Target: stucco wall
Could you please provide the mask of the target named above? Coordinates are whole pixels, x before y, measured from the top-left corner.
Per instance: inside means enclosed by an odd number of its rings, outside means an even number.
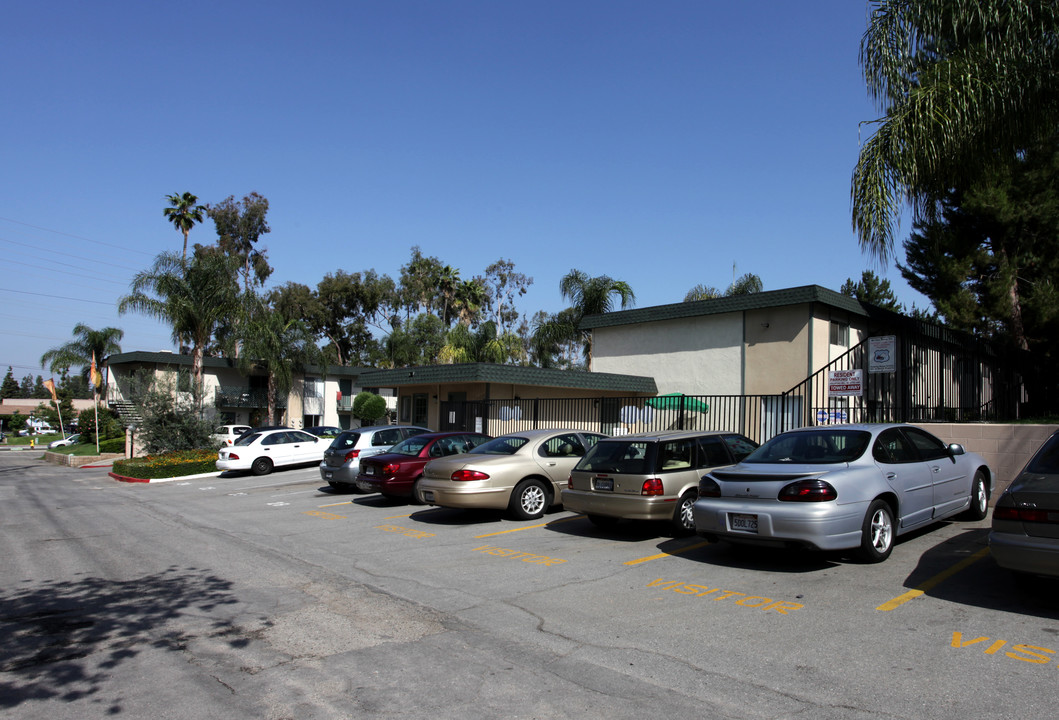
[[[739,394],[743,393],[741,376],[742,360],[743,326],[741,312],[593,329],[593,371],[654,377],[659,394],[678,392],[692,395],[705,394]]]
[[[948,443],[960,443],[968,450],[981,454],[995,474],[996,489],[993,496],[993,500],[1006,488],[1045,439],[1058,429],[1059,425],[1001,424],[943,424],[924,424],[918,425]]]
[[[745,394],[772,394],[784,392],[807,378],[809,366],[809,308],[806,304],[746,311],[746,346]]]

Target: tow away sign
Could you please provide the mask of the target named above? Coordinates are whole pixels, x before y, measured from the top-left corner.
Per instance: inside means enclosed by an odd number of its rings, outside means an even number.
[[[829,371],[828,376],[828,386],[829,396],[833,397],[842,396],[863,396],[863,369],[856,369],[850,370]]]

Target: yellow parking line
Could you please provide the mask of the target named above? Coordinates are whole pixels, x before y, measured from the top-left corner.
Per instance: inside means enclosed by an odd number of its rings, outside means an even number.
[[[516,532],[524,530],[539,528],[579,519],[583,516],[578,515],[570,517],[558,519],[541,524],[526,526],[475,536],[474,539],[479,539]]]
[[[385,517],[384,520],[398,519],[407,518],[411,517],[413,513],[408,513],[410,514],[405,514],[401,515]]]
[[[351,501],[346,501],[338,503],[335,503],[317,506],[322,508],[325,507],[332,507],[340,505],[348,504],[352,504],[353,503],[352,499]]]
[[[704,547],[712,543],[708,541],[704,541],[670,551],[634,560],[628,561],[622,564],[631,566],[666,557],[679,554]]]
[[[917,588],[909,591],[877,607],[878,611],[890,611],[917,597],[921,596],[940,583],[984,557],[989,553],[990,548],[986,547],[920,584]]]

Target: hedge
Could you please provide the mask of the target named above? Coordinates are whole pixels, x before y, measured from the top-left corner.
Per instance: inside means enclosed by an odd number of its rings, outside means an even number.
[[[151,456],[113,461],[113,474],[138,479],[152,479],[167,478],[206,473],[217,472],[216,462],[218,453],[214,450],[204,450],[200,449],[174,452],[156,456]]]

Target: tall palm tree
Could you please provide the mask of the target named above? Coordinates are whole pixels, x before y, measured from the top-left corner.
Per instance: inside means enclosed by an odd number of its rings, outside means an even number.
[[[949,188],[963,186],[995,161],[1005,161],[1059,127],[1059,4],[1046,0],[875,0],[859,55],[870,93],[884,107],[885,116],[868,124],[876,126],[875,134],[862,145],[851,183],[852,222],[863,250],[884,264],[892,257],[899,216],[907,201],[916,220],[932,217],[938,198]]]
[[[306,364],[321,362],[323,356],[309,327],[301,319],[288,318],[268,305],[261,297],[248,298],[248,312],[243,322],[238,325],[242,348],[238,362],[239,370],[246,375],[255,370],[263,370],[267,376],[267,409],[269,422],[274,421],[278,395],[289,393],[296,372],[302,370]]]
[[[203,222],[204,214],[207,208],[197,204],[198,197],[188,192],[181,194],[174,194],[166,196],[171,206],[163,209],[164,216],[184,235],[182,258],[186,260],[187,246],[189,232],[195,224]]]
[[[166,322],[172,327],[174,341],[178,343],[186,342],[191,346],[193,375],[196,393],[201,393],[202,385],[203,358],[216,330],[224,324],[238,308],[238,286],[233,269],[237,269],[239,260],[220,253],[194,253],[189,263],[173,252],[158,255],[152,267],[135,275],[128,295],[120,298],[118,305],[119,314],[136,311]]]
[[[581,339],[586,366],[590,368],[592,359],[592,333],[580,329],[580,321],[586,316],[611,312],[615,307],[615,302],[619,302],[622,310],[635,303],[635,296],[629,284],[605,275],[592,277],[577,269],[573,269],[560,280],[560,291],[563,298],[571,303],[571,313],[565,316],[558,315],[537,327],[535,344],[542,346],[555,346],[573,338]]]
[[[120,328],[107,327],[97,330],[79,322],[73,329],[74,340],[44,353],[40,358],[41,367],[50,366],[49,370],[54,373],[73,366],[81,366],[81,376],[90,381],[89,375],[94,357],[100,372],[110,356],[121,352],[120,342],[123,338],[125,332]],[[96,386],[95,393],[97,400],[103,388]]]

